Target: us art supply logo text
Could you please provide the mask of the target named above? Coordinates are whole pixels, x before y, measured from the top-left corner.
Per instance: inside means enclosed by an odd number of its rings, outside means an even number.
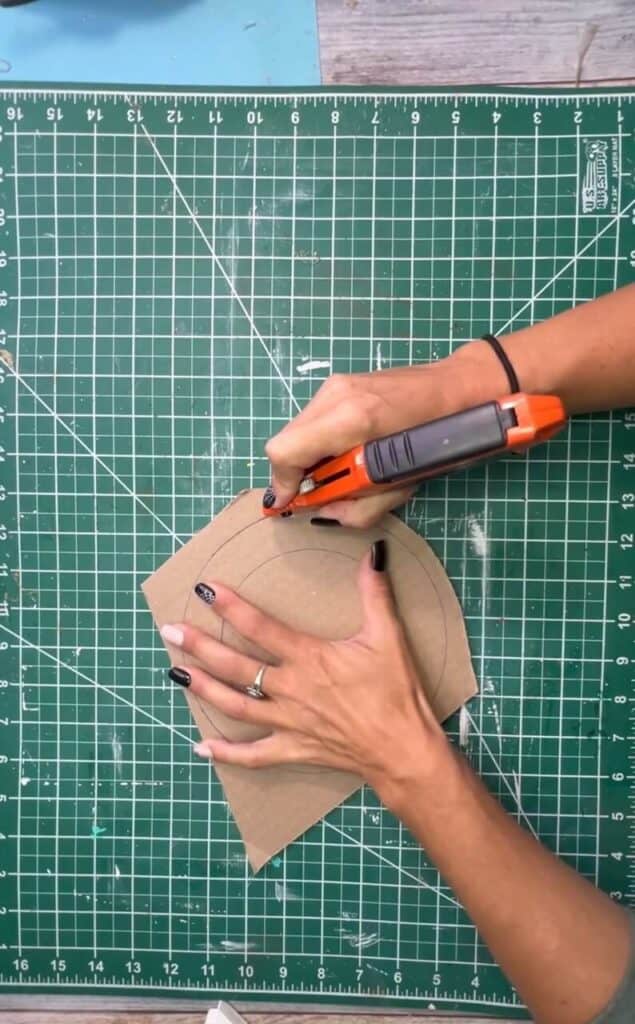
[[[582,178],[580,190],[581,213],[586,214],[616,213],[617,187],[614,182],[619,172],[617,144],[617,139],[585,138],[583,142],[581,157],[581,170]]]

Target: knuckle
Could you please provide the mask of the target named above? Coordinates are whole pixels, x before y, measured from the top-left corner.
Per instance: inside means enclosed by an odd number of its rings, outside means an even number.
[[[352,514],[353,525],[354,525],[362,529],[368,529],[376,523],[378,516],[372,509],[367,509],[363,509],[355,510]]]
[[[327,653],[324,649],[324,645],[317,641],[313,644],[308,640],[303,646],[301,657],[286,666],[279,676],[280,682],[278,686],[279,693],[285,702],[285,715],[291,714],[295,717],[303,714],[304,710],[311,705],[316,692],[329,670]]]
[[[341,404],[341,415],[344,420],[353,423],[358,433],[365,438],[370,437],[375,433],[379,423],[381,403],[374,394],[366,391],[362,391],[343,398]]]
[[[265,692],[269,696],[266,689],[275,690],[275,696],[286,696],[293,690],[294,684],[294,678],[293,669],[289,663],[282,665],[273,665],[268,667],[264,677],[263,686]]]
[[[228,619],[240,623],[240,629],[247,625],[251,624],[252,614],[254,609],[248,604],[234,591],[226,591],[223,595],[222,608],[223,606],[223,613]]]
[[[216,602],[218,603],[220,595],[222,603],[224,609],[233,609],[241,600],[233,589],[224,585],[222,589],[222,594],[217,594]]]
[[[197,629],[187,625],[183,629],[184,640],[183,641],[183,648],[192,654],[199,655],[202,651],[206,637]]]
[[[355,392],[355,386],[353,376],[339,373],[336,373],[329,376],[320,389],[332,397],[341,398],[351,395]]]
[[[377,510],[373,499],[361,498],[347,502],[347,507],[345,512],[338,517],[343,524],[350,526],[363,529],[371,527],[376,524],[381,517],[382,513]]]
[[[255,700],[247,694],[238,694],[233,702],[234,707],[233,712],[236,718],[245,721],[250,721],[253,717]]]
[[[239,625],[239,631],[245,636],[254,639],[263,632],[264,625],[262,613],[254,607],[239,600],[236,606],[238,613],[236,620]]]
[[[329,646],[323,643],[318,643],[310,653],[310,658],[315,670],[316,680],[318,682],[329,676],[332,668],[331,661],[331,651]]]
[[[275,463],[279,461],[284,457],[285,443],[281,434],[277,434],[266,442],[265,447],[265,453],[270,462]]]
[[[261,751],[253,744],[245,753],[245,766],[249,768],[256,768],[264,766],[265,760]]]

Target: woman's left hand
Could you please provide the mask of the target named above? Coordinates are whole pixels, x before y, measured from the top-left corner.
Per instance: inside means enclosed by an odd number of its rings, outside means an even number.
[[[233,719],[267,728],[267,735],[251,742],[233,742],[220,738],[206,740],[196,746],[196,752],[217,762],[253,768],[292,763],[321,765],[357,773],[377,789],[390,779],[396,783],[416,766],[418,774],[425,773],[426,757],[434,762],[433,752],[445,746],[447,741],[423,694],[401,625],[397,619],[385,568],[385,541],[375,544],[360,564],[359,583],[364,622],[358,634],[342,641],[328,641],[295,631],[244,601],[231,588],[212,582],[197,585],[196,592],[211,609],[247,639],[254,640],[276,660],[264,672],[261,700],[244,692],[255,681],[261,663],[216,640],[198,628],[182,623],[162,628],[164,639],[195,657],[203,667],[172,668],[170,677]]]

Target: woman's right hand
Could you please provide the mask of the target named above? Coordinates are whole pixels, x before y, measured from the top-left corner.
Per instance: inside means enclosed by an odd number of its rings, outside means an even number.
[[[276,498],[275,507],[282,508],[293,498],[307,469],[326,457],[340,455],[355,446],[498,397],[506,391],[506,379],[497,360],[484,342],[473,342],[444,360],[430,364],[349,375],[335,375],[328,378],[302,412],[267,443],[266,452],[272,467],[271,485]],[[388,511],[405,502],[414,488],[408,487],[350,500],[341,500],[315,510],[315,516],[337,520],[345,526],[367,527],[375,523]]]

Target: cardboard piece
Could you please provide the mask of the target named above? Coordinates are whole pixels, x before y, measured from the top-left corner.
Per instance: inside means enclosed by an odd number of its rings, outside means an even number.
[[[247,1024],[245,1018],[240,1014],[229,1004],[221,1000],[216,1006],[209,1009],[205,1020],[205,1024]]]
[[[394,595],[422,682],[437,718],[443,721],[477,691],[461,609],[443,567],[425,541],[391,514],[374,528],[366,530],[316,528],[303,516],[284,520],[264,518],[261,512],[262,490],[243,493],[141,585],[157,626],[180,621],[192,622],[217,638],[266,662],[270,656],[225,625],[192,591],[196,582],[221,582],[234,588],[247,600],[298,629],[331,639],[344,639],[360,627],[361,616],[357,585],[359,559],[375,540],[383,537],[388,543],[388,564]],[[254,871],[360,787],[361,779],[348,773],[312,766],[287,766],[252,770],[218,764],[217,770]],[[194,718],[203,738],[219,736],[240,740],[263,734],[253,727],[228,718],[209,704],[184,691]],[[172,664],[189,664],[194,660],[166,644]]]

